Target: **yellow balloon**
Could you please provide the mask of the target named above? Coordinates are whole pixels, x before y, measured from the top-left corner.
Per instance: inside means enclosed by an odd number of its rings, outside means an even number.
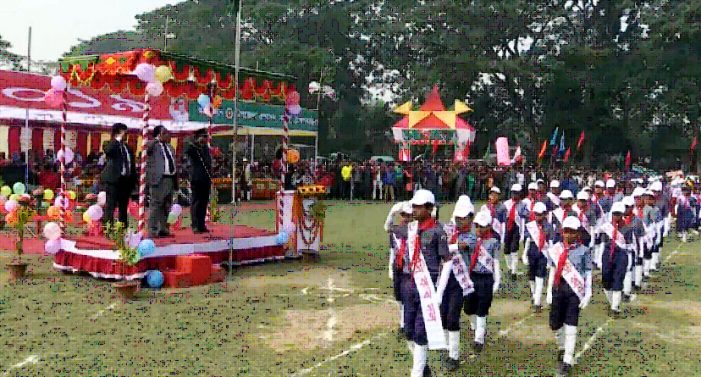
[[[5,197],[9,197],[12,193],[12,189],[8,186],[2,186],[2,188],[0,188],[0,194],[4,195]]]
[[[164,83],[168,81],[173,78],[173,75],[171,70],[169,66],[162,65],[162,66],[157,67],[155,71],[155,79],[161,83]]]
[[[85,223],[89,223],[91,221],[90,216],[89,216],[87,211],[85,212],[84,212],[82,217]]]
[[[75,192],[73,191],[68,191],[68,198],[71,200],[75,200],[77,196]]]
[[[54,193],[51,189],[47,189],[45,190],[44,191],[44,200],[52,200],[54,197]]]

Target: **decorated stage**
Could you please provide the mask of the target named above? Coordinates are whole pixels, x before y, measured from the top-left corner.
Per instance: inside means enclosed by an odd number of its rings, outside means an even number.
[[[86,273],[98,278],[135,280],[143,278],[147,270],[166,271],[176,269],[178,256],[186,256],[195,254],[208,256],[212,264],[228,264],[230,251],[233,245],[232,265],[240,265],[285,259],[284,247],[277,244],[275,233],[245,226],[236,226],[232,229],[229,225],[211,224],[209,234],[193,234],[190,229],[182,229],[177,231],[170,237],[155,239],[156,248],[152,254],[145,256],[131,267],[119,261],[119,253],[113,249],[113,243],[101,236],[84,236],[74,240],[62,239],[61,249],[54,257],[54,267],[65,272]]]

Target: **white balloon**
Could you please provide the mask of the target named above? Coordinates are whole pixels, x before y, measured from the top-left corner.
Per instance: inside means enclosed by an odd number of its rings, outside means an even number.
[[[101,219],[103,215],[103,211],[102,207],[96,204],[95,205],[91,205],[87,210],[88,215],[92,221],[97,221]]]
[[[65,148],[65,159],[64,164],[70,164],[74,159],[74,153],[69,146],[64,146]],[[64,153],[63,149],[60,149],[57,154],[57,157],[59,161],[63,160],[64,156]]]
[[[309,93],[313,93],[311,94],[318,92],[320,89],[320,84],[317,82],[313,81],[309,83]]]
[[[61,229],[59,225],[54,222],[50,222],[44,225],[43,236],[49,240],[56,240],[60,239],[61,235]]]
[[[147,84],[146,89],[147,93],[151,96],[153,97],[157,97],[161,95],[163,93],[164,89],[163,84],[157,81],[155,82],[151,82]]]
[[[56,239],[52,240],[48,240],[45,244],[45,254],[50,255],[54,255],[60,251],[61,247],[61,240],[59,239]]]
[[[67,87],[67,83],[65,79],[61,76],[60,75],[56,76],[53,76],[51,80],[51,88],[57,91],[64,91]]]
[[[106,193],[104,190],[97,195],[97,204],[100,206],[105,206],[106,202]]]

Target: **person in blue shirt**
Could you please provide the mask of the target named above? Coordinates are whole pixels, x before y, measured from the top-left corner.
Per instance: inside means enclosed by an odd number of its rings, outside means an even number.
[[[535,215],[535,219],[525,225],[525,236],[529,241],[527,242],[528,248],[524,253],[523,262],[529,269],[529,284],[531,292],[533,308],[535,312],[540,312],[542,308],[541,302],[545,279],[547,275],[547,260],[545,254],[547,247],[552,243],[558,242],[559,238],[558,234],[552,226],[546,219],[547,211],[545,204],[541,202],[537,202],[534,206],[533,211]]]
[[[602,283],[605,295],[610,305],[609,315],[615,318],[620,317],[620,307],[622,296],[623,283],[628,265],[628,254],[627,249],[629,246],[626,242],[623,232],[625,225],[623,217],[626,211],[625,205],[621,202],[613,204],[611,210],[612,219],[610,223],[603,224],[599,230],[599,236],[604,246],[602,256]]]
[[[389,277],[393,282],[393,288],[395,299],[399,304],[400,308],[400,327],[398,332],[398,336],[403,336],[404,332],[404,307],[401,289],[405,279],[410,278],[409,261],[409,254],[407,248],[407,233],[408,225],[412,220],[412,205],[408,202],[401,202],[394,205],[388,215],[384,228],[389,235],[390,250],[389,265]],[[401,215],[399,224],[394,225],[394,218],[397,214]]]

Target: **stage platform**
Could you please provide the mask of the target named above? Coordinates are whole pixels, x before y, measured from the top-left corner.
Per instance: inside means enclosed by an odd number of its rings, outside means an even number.
[[[128,266],[118,261],[119,255],[113,248],[112,243],[103,237],[85,236],[72,240],[63,239],[61,249],[54,257],[54,267],[62,271],[76,273],[87,273],[97,278],[134,280],[142,278],[146,271],[156,269],[162,271],[176,269],[176,256],[199,254],[209,256],[213,264],[228,263],[230,250],[233,245],[232,265],[240,265],[285,259],[283,246],[276,244],[276,233],[245,226],[236,226],[232,229],[229,225],[212,224],[208,234],[193,234],[190,229],[183,229],[175,232],[171,237],[154,239],[156,246],[154,253],[142,259],[135,266]],[[43,253],[43,242],[41,247]]]

